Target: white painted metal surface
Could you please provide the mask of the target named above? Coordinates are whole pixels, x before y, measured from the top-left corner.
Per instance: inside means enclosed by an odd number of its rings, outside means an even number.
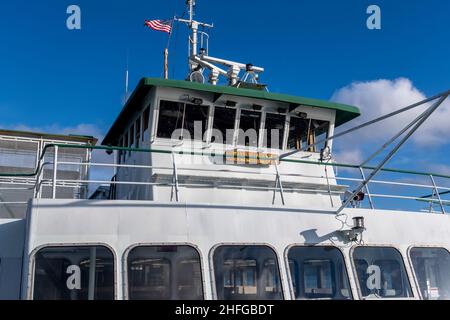
[[[104,244],[113,249],[116,257],[117,283],[117,299],[124,298],[124,255],[129,247],[139,244],[191,244],[198,248],[201,254],[206,298],[213,299],[211,253],[213,248],[219,244],[266,244],[274,248],[279,259],[284,295],[288,299],[292,298],[286,263],[286,249],[294,244],[301,245],[331,245],[339,247],[344,253],[354,297],[358,297],[357,286],[354,277],[350,255],[351,249],[358,244],[347,243],[336,234],[341,227],[341,223],[335,219],[333,211],[329,211],[288,207],[241,206],[185,203],[165,203],[138,201],[102,201],[48,200],[34,200],[30,214],[30,229],[28,234],[26,255],[32,258],[24,260],[24,265],[22,298],[31,298],[31,280],[30,273],[33,263],[33,253],[39,248],[50,245],[91,244]],[[349,220],[354,216],[364,216],[367,230],[363,234],[364,246],[387,246],[397,248],[403,256],[413,289],[415,298],[419,297],[407,255],[408,248],[415,246],[435,246],[450,249],[450,217],[446,215],[436,215],[425,213],[397,212],[380,210],[346,209],[345,213],[349,215]]]

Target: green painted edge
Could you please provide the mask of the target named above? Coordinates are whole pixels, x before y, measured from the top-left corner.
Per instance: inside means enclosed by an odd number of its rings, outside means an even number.
[[[183,89],[222,94],[281,102],[292,104],[336,110],[336,127],[352,120],[361,115],[360,111],[357,107],[348,105],[315,99],[294,96],[283,94],[248,89],[244,89],[227,86],[216,86],[207,84],[203,84],[180,80],[169,80],[157,78],[142,78],[124,106],[103,140],[102,145],[114,144],[117,138],[116,136],[119,131],[118,127],[121,119],[135,103],[135,98],[144,88],[163,87]]]

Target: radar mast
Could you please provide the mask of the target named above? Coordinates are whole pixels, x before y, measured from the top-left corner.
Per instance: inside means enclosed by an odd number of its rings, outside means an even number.
[[[174,18],[176,21],[184,23],[191,29],[191,33],[188,44],[189,50],[189,73],[188,80],[196,82],[204,82],[204,71],[209,69],[209,82],[214,85],[217,85],[220,76],[226,77],[229,85],[238,87],[240,86],[247,87],[251,86],[262,87],[258,82],[260,73],[264,72],[264,68],[258,67],[250,63],[246,64],[209,56],[209,35],[203,30],[213,28],[213,24],[208,24],[194,19],[195,14],[194,10],[196,6],[196,0],[186,0],[189,14],[189,19]],[[238,77],[242,70],[244,72],[242,78]],[[198,30],[201,26],[202,30]]]

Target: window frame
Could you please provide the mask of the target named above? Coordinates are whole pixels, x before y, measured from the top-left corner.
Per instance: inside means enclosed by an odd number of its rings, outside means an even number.
[[[240,247],[241,246],[249,246],[266,247],[272,250],[275,255],[275,257],[278,267],[278,271],[280,279],[280,291],[282,296],[282,300],[286,300],[287,296],[285,290],[284,281],[285,281],[281,263],[283,261],[281,260],[278,252],[274,246],[268,243],[238,243],[235,242],[231,243],[217,243],[210,249],[209,254],[209,263],[210,271],[209,269],[212,298],[213,300],[218,301],[218,296],[217,291],[215,270],[214,257],[216,250],[220,247],[225,246],[229,247],[230,246]]]
[[[36,254],[41,250],[47,248],[75,247],[103,247],[109,250],[113,254],[114,276],[113,286],[114,294],[114,300],[118,300],[118,266],[118,257],[115,251],[111,245],[105,243],[99,242],[93,243],[53,243],[45,244],[38,246],[34,248],[30,255],[29,262],[29,270],[28,274],[27,281],[28,286],[26,294],[28,300],[34,300],[34,290],[36,258]]]
[[[212,140],[212,131],[214,128],[214,123],[216,112],[216,108],[230,109],[235,111],[235,117],[233,123],[234,123],[232,140],[231,143],[227,144],[226,141],[226,131],[224,137],[223,135],[224,143],[222,144],[226,147],[234,147],[236,144],[236,134],[238,126],[238,121],[240,118],[240,112],[238,107],[233,107],[221,106],[214,104],[213,104],[211,108],[210,119],[211,124],[208,128],[209,130],[208,134],[207,141],[208,144],[217,145],[223,145],[218,143],[210,141]]]
[[[260,150],[262,145],[263,129],[264,129],[265,119],[265,112],[263,107],[261,110],[255,110],[251,108],[247,107],[239,106],[237,108],[238,112],[236,116],[237,120],[235,124],[234,134],[233,136],[234,140],[233,147],[238,148],[244,149],[249,148],[256,150]],[[240,145],[239,142],[239,132],[241,128],[241,123],[242,111],[244,111],[260,113],[260,123],[257,134],[257,145],[255,146],[250,146]]]
[[[157,96],[156,101],[156,106],[154,110],[153,128],[151,130],[151,143],[156,142],[171,142],[173,139],[167,138],[158,137],[158,129],[160,109],[161,102],[162,100],[175,103],[192,104],[186,101],[182,101],[181,99],[167,98],[163,96]],[[204,128],[203,137],[207,133],[205,141],[203,140],[195,140],[191,137],[190,141],[194,143],[201,143],[204,145],[208,145],[210,142],[210,135],[208,131],[211,129],[212,123],[211,118],[212,108],[215,106],[209,102],[204,100],[204,104],[200,105],[208,108],[208,114],[206,118],[206,127]],[[176,146],[183,145],[186,140],[181,140],[175,144]],[[169,144],[173,147],[173,142]]]
[[[134,244],[126,248],[123,254],[123,262],[122,266],[123,268],[122,272],[123,290],[123,300],[130,300],[129,297],[128,269],[128,263],[129,253],[134,249],[140,247],[159,247],[163,246],[170,247],[177,246],[177,247],[181,246],[190,247],[196,251],[199,256],[201,277],[201,282],[203,294],[203,300],[207,300],[205,274],[204,260],[202,252],[198,246],[194,244],[190,243],[177,242],[177,243],[156,242],[154,243],[140,243]]]
[[[145,138],[145,132],[147,132],[149,137],[149,140],[151,140],[151,127],[150,120],[151,116],[150,115],[152,110],[151,109],[151,104],[149,104],[143,108],[141,114],[141,125],[142,131],[141,138],[141,142],[144,143],[146,142]]]
[[[343,265],[345,269],[347,276],[347,281],[349,286],[350,300],[355,300],[356,295],[355,294],[354,288],[352,284],[352,279],[353,273],[347,260],[347,256],[344,250],[341,248],[331,244],[307,245],[309,244],[292,244],[286,247],[284,254],[284,261],[286,268],[287,279],[289,288],[289,292],[293,300],[295,300],[295,293],[289,265],[289,250],[295,247],[312,248],[333,248],[338,250],[342,257],[344,263]],[[310,300],[318,300],[316,299],[307,299]],[[352,260],[351,255],[350,256],[350,260]]]
[[[415,288],[417,290],[417,294],[420,300],[422,300],[427,301],[423,298],[422,293],[420,287],[419,282],[417,278],[413,263],[411,257],[411,250],[414,249],[443,249],[447,251],[450,255],[450,251],[448,247],[444,245],[441,246],[437,245],[412,245],[407,248],[407,259],[409,267],[412,273],[412,277]]]
[[[142,141],[142,113],[141,111],[134,122],[135,130],[135,145],[138,150],[141,145]]]
[[[349,256],[351,264],[353,276],[357,291],[359,300],[373,300],[363,296],[359,281],[356,267],[353,256],[355,249],[360,248],[384,248],[393,249],[397,251],[402,259],[404,269],[406,274],[406,278],[408,282],[411,291],[412,297],[402,297],[386,298],[374,299],[379,301],[398,300],[417,300],[418,298],[415,285],[413,287],[412,276],[410,266],[407,262],[407,257],[405,257],[400,247],[390,244],[368,244],[364,245],[356,245],[351,247],[349,252]]]
[[[301,151],[298,149],[289,149],[289,145],[288,144],[289,140],[289,136],[291,125],[291,118],[300,118],[299,116],[289,113],[288,113],[286,118],[287,124],[285,141],[284,146],[285,144],[285,150],[290,151],[295,151],[293,150]],[[328,126],[326,136],[327,140],[330,136],[330,132],[334,132],[334,119],[312,118],[305,118],[312,121],[314,120],[319,121],[328,122]],[[311,154],[320,154],[320,146],[316,145],[315,147],[317,151],[309,151],[307,150],[301,152],[303,152]],[[324,141],[323,148],[331,146],[330,145],[330,140],[329,140],[325,142]],[[314,134],[315,139],[318,137]]]
[[[259,148],[265,149],[268,150],[279,150],[283,151],[287,149],[287,142],[289,131],[290,117],[289,113],[281,113],[274,111],[265,111],[263,110],[262,122],[260,131],[261,131],[259,140],[260,140],[259,144]],[[269,148],[266,146],[264,146],[264,130],[266,130],[266,124],[267,114],[272,114],[284,116],[284,124],[282,140],[282,144],[279,149]]]

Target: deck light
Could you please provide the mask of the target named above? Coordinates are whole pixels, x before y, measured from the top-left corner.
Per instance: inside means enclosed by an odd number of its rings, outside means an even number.
[[[307,113],[302,112],[298,112],[298,114],[297,114],[299,118],[306,119],[307,117]]]
[[[365,230],[364,219],[364,217],[354,217],[353,220],[353,230]]]
[[[353,226],[351,229],[347,230],[342,230],[340,231],[345,239],[348,241],[355,242],[362,239],[362,235],[365,230],[366,230],[364,221],[364,217],[358,216],[360,217],[354,217],[353,220]]]
[[[202,105],[203,103],[203,99],[197,98],[191,98],[191,102],[195,105]]]
[[[181,100],[189,101],[191,103],[195,105],[202,105],[203,103],[203,99],[199,98],[191,97],[190,95],[186,94],[181,96]]]
[[[230,107],[236,107],[237,103],[238,102],[228,100],[225,102],[225,106]]]
[[[264,107],[263,106],[255,104],[253,104],[252,107],[253,110],[256,111],[262,111],[260,110]]]

